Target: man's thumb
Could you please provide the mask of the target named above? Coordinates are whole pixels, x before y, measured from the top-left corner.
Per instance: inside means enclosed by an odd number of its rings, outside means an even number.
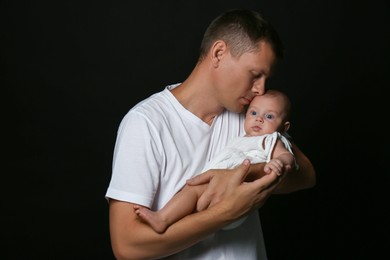
[[[189,185],[198,185],[202,184],[207,183],[209,182],[211,177],[210,176],[207,171],[204,173],[200,174],[193,177],[187,180],[186,183]]]
[[[249,173],[250,161],[249,159],[245,159],[241,164],[241,165],[238,166],[239,170],[238,175],[240,176],[241,180],[241,182],[243,182],[248,174]]]

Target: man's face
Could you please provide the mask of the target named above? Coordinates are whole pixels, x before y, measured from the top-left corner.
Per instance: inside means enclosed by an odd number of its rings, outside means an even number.
[[[219,84],[218,86],[220,94],[219,100],[222,106],[233,112],[239,112],[243,111],[244,106],[249,104],[254,96],[264,94],[265,88],[265,81],[270,76],[272,68],[276,60],[274,53],[269,43],[262,41],[259,44],[259,50],[256,52],[248,52],[243,54],[238,58],[232,57],[229,52],[219,64],[220,67],[217,76]]]

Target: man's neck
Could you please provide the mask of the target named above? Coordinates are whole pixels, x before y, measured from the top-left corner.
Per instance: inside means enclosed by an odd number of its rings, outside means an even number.
[[[198,117],[207,124],[211,125],[213,121],[216,116],[223,112],[223,107],[218,106],[216,98],[212,94],[212,85],[208,85],[207,79],[203,80],[196,76],[196,71],[193,71],[189,77],[181,84],[175,88],[171,90],[172,93],[183,107]]]

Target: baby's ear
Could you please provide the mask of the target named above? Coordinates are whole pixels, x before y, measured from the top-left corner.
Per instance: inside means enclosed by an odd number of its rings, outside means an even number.
[[[282,127],[283,131],[283,132],[287,132],[289,130],[290,126],[290,122],[288,121],[287,120],[284,124],[283,129]]]

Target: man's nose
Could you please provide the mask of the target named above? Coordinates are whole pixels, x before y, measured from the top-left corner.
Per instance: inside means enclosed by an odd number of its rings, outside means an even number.
[[[265,79],[263,78],[256,80],[253,85],[251,91],[252,89],[252,92],[256,95],[263,95],[265,91]]]

